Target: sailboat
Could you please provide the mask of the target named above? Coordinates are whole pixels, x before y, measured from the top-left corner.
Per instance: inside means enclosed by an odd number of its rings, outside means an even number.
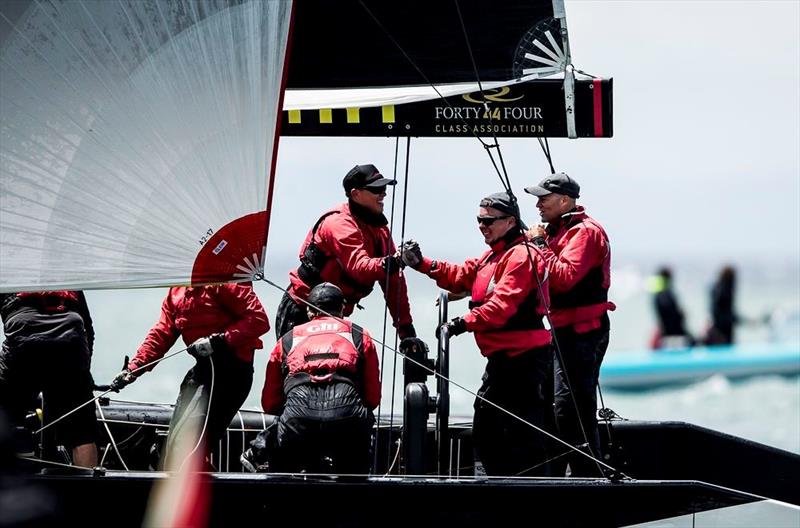
[[[613,136],[611,79],[577,78],[572,67],[563,1],[448,2],[355,0],[173,0],[82,2],[5,1],[0,8],[0,263],[0,292],[61,289],[134,288],[269,279],[266,259],[279,138],[293,136],[492,137],[583,138]],[[262,414],[242,412],[214,456],[219,471],[202,476],[212,486],[210,524],[237,521],[294,522],[323,515],[309,510],[308,504],[327,504],[322,523],[358,526],[373,522],[470,525],[496,524],[530,518],[547,525],[625,526],[662,520],[708,526],[728,518],[767,518],[795,522],[800,506],[799,456],[686,424],[606,421],[603,430],[615,476],[591,479],[489,478],[472,474],[471,426],[449,419],[448,380],[449,343],[440,341],[435,358],[419,358],[436,369],[436,392],[429,395],[423,379],[408,379],[403,424],[379,423],[375,435],[379,461],[403,445],[401,463],[376,465],[373,476],[242,474],[235,463],[246,442],[271,419]],[[97,411],[107,428],[106,467],[84,472],[35,471],[21,477],[25,485],[41,486],[60,500],[59,521],[140,525],[150,487],[168,476],[148,469],[172,411],[155,405],[128,405],[100,400]],[[446,320],[447,301],[441,297],[440,320]],[[87,520],[86,499],[91,498],[91,518]]]

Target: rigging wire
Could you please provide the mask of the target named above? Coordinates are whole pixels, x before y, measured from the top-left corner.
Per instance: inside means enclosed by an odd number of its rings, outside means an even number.
[[[106,422],[102,407],[99,403],[99,399],[95,399],[95,404],[96,408],[100,415],[101,420],[110,440],[109,445],[113,446],[115,452],[122,465],[125,470],[129,470],[119,450],[116,442],[108,424],[108,422]],[[106,456],[108,453],[108,446],[107,446],[103,456],[103,460],[101,460],[100,465],[102,467]]]
[[[407,136],[406,141],[405,166],[402,207],[401,232],[401,236],[400,241],[402,246],[405,236],[405,229],[407,206],[407,199],[409,175],[409,162],[411,138]],[[393,357],[392,395],[391,399],[390,422],[390,429],[393,424],[396,382],[397,374],[397,353]],[[399,318],[402,288],[401,290],[399,277],[403,270],[398,270],[398,284],[395,301],[395,315],[396,313],[399,327]],[[399,335],[395,332],[394,350],[398,350],[398,345]],[[390,290],[388,288],[389,278],[387,275],[387,294]]]
[[[516,201],[511,189],[508,173],[504,163],[498,139],[493,127],[489,126],[494,143],[490,145],[484,143],[484,147],[500,177],[501,182],[504,186],[511,197],[512,201]],[[472,50],[465,23],[460,9],[458,0],[454,0],[455,5],[461,27],[465,40],[468,52],[484,106],[485,114],[488,118],[490,125],[493,123],[493,118],[490,110],[488,101],[484,94],[484,91],[478,68]],[[502,173],[498,168],[491,153],[491,148],[496,148],[502,169]]]
[[[537,137],[537,139],[548,163],[551,173],[551,174],[555,174],[555,170],[552,161],[549,144],[548,143],[547,137],[541,138]]]
[[[441,100],[445,104],[451,109],[453,109],[452,105],[425,73],[421,69],[405,50],[374,14],[364,3],[363,0],[359,0],[359,3],[376,24],[415,70],[416,70],[427,84],[431,87]],[[461,116],[460,120],[467,130],[469,130],[474,138],[487,150],[497,147],[493,145],[487,143],[479,136],[474,128],[469,125],[465,119]],[[490,154],[490,158],[499,177],[503,182],[503,176]]]
[[[388,310],[388,303],[384,307],[382,337],[380,366],[381,364],[379,381],[382,388],[383,386],[384,365],[385,353],[386,348],[385,344],[387,332]],[[395,145],[393,179],[397,180],[397,171],[399,151],[399,145],[400,137],[397,135]],[[393,232],[395,206],[396,200],[396,192],[393,188],[392,193],[390,220],[390,232]],[[376,434],[372,468],[373,473],[377,467],[377,463],[378,449],[377,450],[378,435]],[[377,423],[380,423],[383,405],[382,397],[377,410]],[[385,283],[384,291],[389,291],[389,276],[387,275]],[[392,393],[392,408],[393,410],[394,387]],[[391,428],[391,420],[390,422],[390,430]]]

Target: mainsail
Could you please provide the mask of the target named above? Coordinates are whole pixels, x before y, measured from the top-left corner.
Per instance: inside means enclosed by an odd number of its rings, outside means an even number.
[[[0,10],[0,187],[0,291],[76,288],[118,288],[249,280],[261,270],[267,233],[268,202],[292,3],[255,0],[123,0],[111,2],[59,0],[35,1],[1,3]]]

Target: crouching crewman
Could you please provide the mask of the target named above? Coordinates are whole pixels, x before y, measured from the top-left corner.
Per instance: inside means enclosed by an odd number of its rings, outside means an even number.
[[[379,405],[381,395],[377,352],[368,331],[342,318],[345,301],[341,289],[328,282],[315,286],[309,293],[307,310],[310,322],[295,327],[281,337],[272,352],[267,366],[265,383],[262,393],[262,407],[266,413],[278,416],[274,423],[261,432],[241,458],[244,468],[250,471],[267,470],[274,472],[305,472],[368,473],[370,466],[370,438],[374,420],[373,409]]]

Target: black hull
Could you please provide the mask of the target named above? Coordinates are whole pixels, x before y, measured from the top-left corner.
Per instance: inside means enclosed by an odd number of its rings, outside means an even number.
[[[290,525],[359,526],[512,526],[532,524],[539,526],[622,526],[753,502],[753,497],[699,482],[685,481],[641,481],[614,483],[602,480],[524,480],[520,479],[464,480],[457,481],[419,478],[346,480],[237,474],[211,474],[202,476],[211,485],[212,497],[209,526],[223,526],[238,522]],[[72,476],[38,475],[33,481],[60,499],[59,521],[75,522],[82,526],[140,526],[147,507],[148,493],[154,481],[164,478],[163,474],[143,473],[118,473],[102,476]]]
[[[227,438],[215,449],[214,462],[221,472],[201,474],[211,488],[210,527],[234,521],[323,523],[332,526],[391,525],[500,526],[504,523],[534,522],[539,526],[623,526],[762,501],[764,497],[800,505],[800,455],[681,422],[643,422],[615,421],[601,426],[605,444],[609,446],[607,463],[631,478],[613,482],[607,479],[534,479],[473,477],[470,424],[451,423],[448,433],[451,463],[437,476],[438,453],[433,426],[429,426],[424,445],[423,476],[408,476],[403,462],[391,466],[401,423],[383,423],[376,431],[378,451],[376,476],[367,477],[299,476],[242,473],[237,459],[243,447],[271,418],[256,412],[242,412],[233,422]],[[39,508],[47,521],[74,522],[82,526],[107,525],[112,519],[115,526],[140,526],[152,485],[167,477],[163,472],[150,471],[165,436],[171,410],[164,407],[111,404],[103,413],[130,471],[118,471],[120,464],[114,450],[104,448],[106,471],[60,473],[32,463],[15,487],[36,489],[37,503],[52,506],[53,515],[46,517],[47,508]]]

